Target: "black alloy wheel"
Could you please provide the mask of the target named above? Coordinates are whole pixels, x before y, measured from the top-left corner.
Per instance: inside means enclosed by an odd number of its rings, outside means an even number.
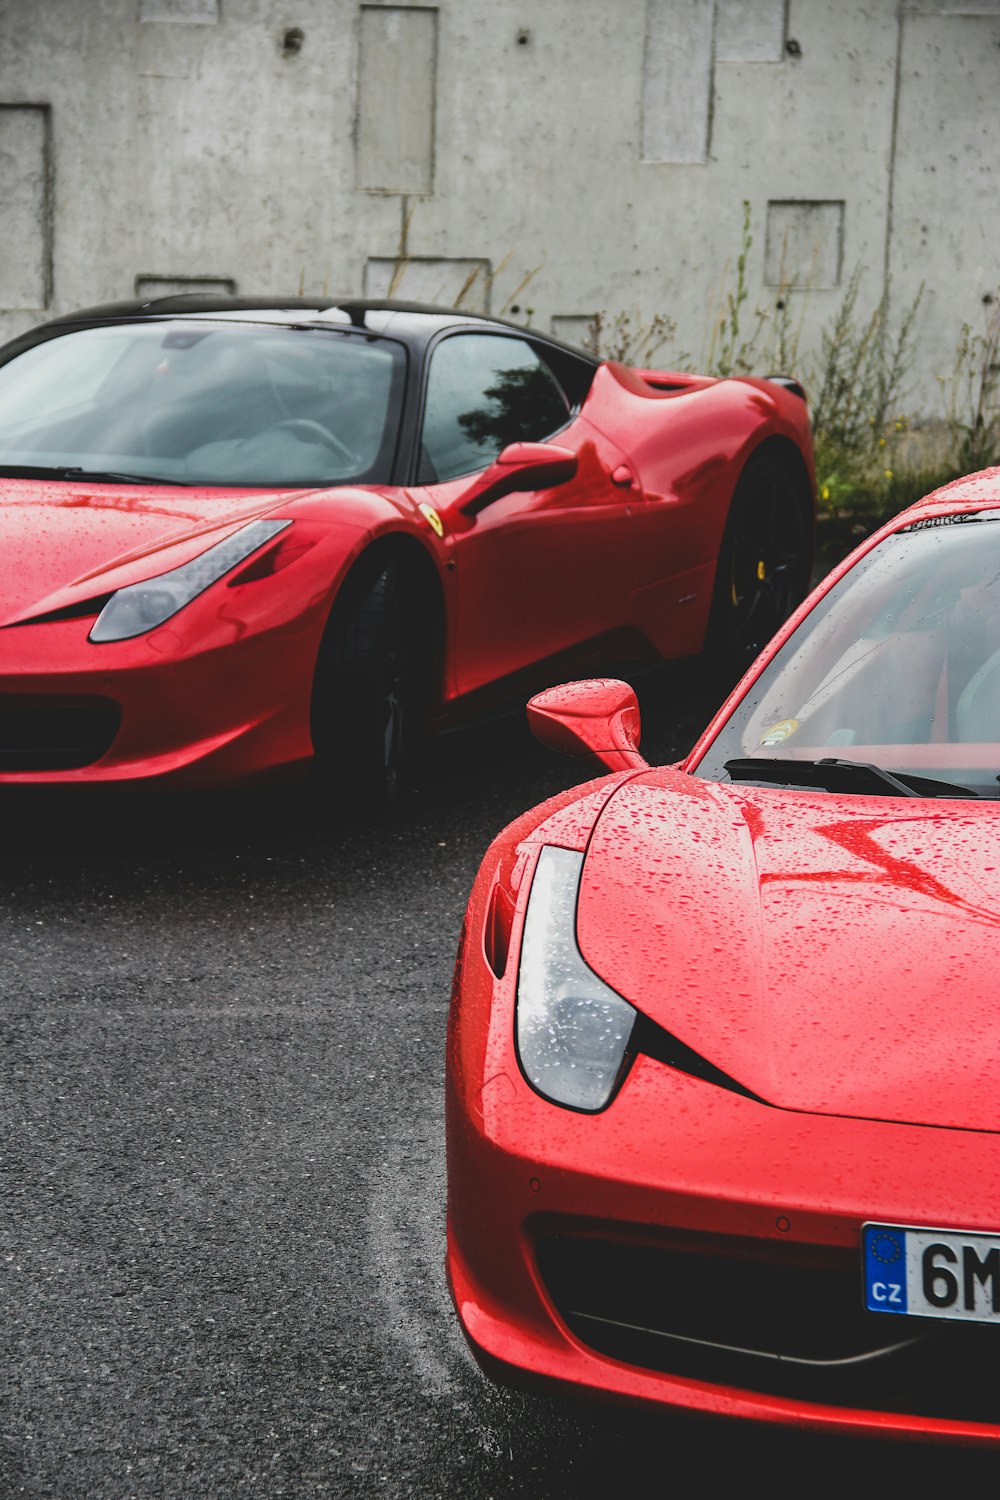
[[[719,557],[710,631],[710,648],[719,665],[732,674],[742,673],[804,597],[808,581],[809,553],[807,526],[799,492],[790,471],[776,459],[766,454],[748,464],[735,491]]]
[[[349,582],[347,597],[337,603],[318,661],[312,708],[312,731],[316,757],[316,772],[325,793],[348,815],[353,811],[373,814],[397,799],[408,780],[421,730],[424,706],[421,688],[420,634],[415,617],[413,597],[405,570],[389,560]]]

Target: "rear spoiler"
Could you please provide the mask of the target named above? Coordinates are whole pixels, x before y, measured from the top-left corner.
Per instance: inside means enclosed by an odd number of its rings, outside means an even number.
[[[800,383],[792,377],[785,375],[773,374],[764,377],[770,382],[783,387],[804,401],[806,400],[806,392]]]

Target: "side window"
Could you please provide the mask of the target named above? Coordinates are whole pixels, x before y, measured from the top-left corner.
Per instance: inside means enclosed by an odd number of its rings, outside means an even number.
[[[419,483],[450,479],[486,467],[507,444],[517,441],[542,441],[567,423],[570,409],[555,379],[531,346],[519,338],[478,333],[446,337],[432,353],[425,402]]]

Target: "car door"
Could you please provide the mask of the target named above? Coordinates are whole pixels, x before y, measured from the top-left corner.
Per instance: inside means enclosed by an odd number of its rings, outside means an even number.
[[[432,348],[426,380],[418,477],[451,536],[457,579],[453,691],[462,695],[552,657],[575,652],[585,644],[612,651],[614,637],[628,621],[635,577],[633,501],[636,497],[634,473],[619,449],[573,410],[537,347],[519,335],[478,331],[450,333]],[[461,511],[462,499],[478,476],[509,443],[550,441],[577,454],[576,477],[553,487],[505,494],[471,516]]]

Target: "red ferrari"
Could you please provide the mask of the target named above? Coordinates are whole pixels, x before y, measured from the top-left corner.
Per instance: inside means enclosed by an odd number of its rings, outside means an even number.
[[[7,783],[136,782],[209,785],[315,765],[335,793],[380,799],[396,787],[416,733],[612,660],[679,657],[706,647],[742,667],[803,596],[812,555],[813,483],[809,422],[802,392],[790,379],[713,379],[637,370],[592,358],[518,326],[430,308],[390,303],[219,300],[193,296],[92,309],[38,328],[0,350],[0,524],[7,579],[0,617],[0,780]]]
[[[551,745],[589,755],[611,772],[524,815],[490,847],[472,892],[456,968],[447,1067],[449,1280],[458,1316],[476,1357],[496,1379],[592,1396],[822,1429],[1000,1444],[1000,760],[1000,468],[939,490],[881,530],[817,588],[751,668],[683,764],[652,770],[639,755],[636,697],[625,684],[599,680],[549,689],[528,706],[537,735]]]

